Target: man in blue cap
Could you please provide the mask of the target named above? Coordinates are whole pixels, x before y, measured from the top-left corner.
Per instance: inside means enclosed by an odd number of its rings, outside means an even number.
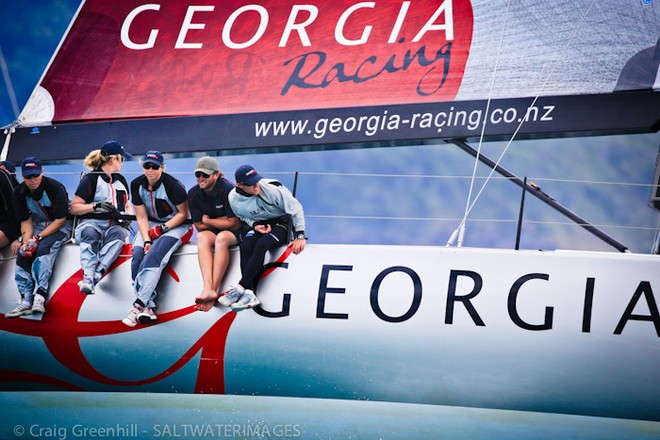
[[[45,302],[48,295],[48,288],[55,260],[61,247],[70,237],[72,222],[66,218],[69,211],[69,200],[65,187],[59,182],[43,175],[42,161],[35,157],[27,157],[21,164],[23,182],[13,190],[12,199],[16,217],[20,224],[22,244],[19,249],[16,264],[15,278],[22,301],[15,308],[4,316],[11,318],[34,313],[45,313]]]
[[[242,165],[235,171],[236,187],[229,194],[229,203],[235,215],[251,228],[240,244],[241,270],[241,278],[238,284],[218,299],[220,304],[238,311],[257,306],[261,303],[254,292],[259,275],[262,271],[266,253],[270,250],[289,243],[294,254],[302,253],[306,243],[303,207],[287,188],[276,180],[263,178],[251,165]]]

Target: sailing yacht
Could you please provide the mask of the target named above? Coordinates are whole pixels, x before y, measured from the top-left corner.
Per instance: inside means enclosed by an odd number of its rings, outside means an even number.
[[[654,437],[660,433],[660,331],[658,254],[638,252],[562,204],[538,185],[505,169],[501,157],[520,139],[658,132],[660,125],[658,82],[660,5],[650,0],[624,4],[595,1],[524,2],[469,0],[355,2],[199,1],[160,2],[85,0],[80,7],[18,120],[7,128],[1,158],[16,162],[26,156],[38,156],[44,163],[79,160],[93,147],[116,138],[135,156],[156,148],[170,158],[208,154],[229,157],[234,154],[439,145],[469,154],[474,169],[488,168],[485,180],[472,173],[464,212],[442,243],[403,245],[312,243],[298,256],[284,246],[271,254],[256,291],[262,306],[239,313],[218,305],[205,314],[194,310],[191,293],[202,290],[195,244],[185,245],[172,259],[160,283],[158,321],[130,329],[120,322],[132,299],[129,243],[90,297],[80,293],[77,284],[82,278],[77,244],[66,244],[58,258],[44,316],[0,320],[0,339],[8,354],[0,357],[0,383],[12,422],[34,435],[73,434],[100,427],[124,437],[213,436],[230,424],[245,438],[278,431],[282,436],[395,437],[483,436],[495,429],[496,435]],[[501,175],[523,196],[540,201],[595,237],[606,251],[466,247],[466,230],[483,180],[490,181]],[[88,414],[99,398],[124,415],[120,424],[102,415],[98,426],[71,424],[69,412],[35,428],[25,414],[40,414],[40,402]],[[8,311],[17,299],[12,259],[0,265],[0,305]],[[240,279],[238,251],[234,249],[222,291]],[[153,424],[125,409],[154,401],[149,418],[166,409]],[[496,140],[505,144],[500,158],[487,157],[482,143]],[[191,421],[167,409],[200,411]]]

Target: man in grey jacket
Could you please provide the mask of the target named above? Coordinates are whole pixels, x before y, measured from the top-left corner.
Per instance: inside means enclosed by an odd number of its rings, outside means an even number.
[[[273,248],[287,244],[289,238],[293,238],[290,244],[293,253],[297,254],[303,251],[306,243],[303,207],[287,188],[276,180],[262,178],[251,165],[243,165],[236,170],[235,176],[236,186],[229,194],[229,203],[235,215],[252,228],[246,235],[240,245],[241,267],[242,277],[237,286],[232,288],[217,301],[221,304],[238,311],[257,306],[261,303],[254,293],[257,278],[263,267],[266,252]],[[294,237],[288,236],[291,230]]]

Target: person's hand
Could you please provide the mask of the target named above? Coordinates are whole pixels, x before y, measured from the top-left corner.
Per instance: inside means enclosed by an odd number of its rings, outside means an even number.
[[[161,224],[154,227],[149,230],[149,235],[152,240],[154,240],[159,237],[166,233],[169,229],[165,224]]]
[[[32,257],[32,253],[29,251],[27,243],[21,245],[18,252],[18,253],[21,257],[26,258],[28,259]]]
[[[39,241],[40,241],[38,236],[32,236],[27,242],[21,245],[18,252],[22,258],[32,258],[36,253]]]
[[[10,248],[12,257],[13,256],[17,256],[20,248],[21,246],[21,244],[17,239],[12,242]]]
[[[306,238],[304,232],[305,231],[298,231],[295,236],[295,238],[289,245],[292,249],[293,254],[298,254],[304,250],[306,243]]]
[[[271,232],[272,228],[270,224],[259,224],[254,226],[254,230],[259,233],[262,234],[267,234]]]
[[[306,240],[304,239],[295,239],[288,245],[292,248],[292,252],[297,255],[298,254],[304,250],[306,244]]]
[[[106,201],[102,202],[96,203],[92,206],[94,206],[94,213],[109,214],[113,214],[118,213],[118,211],[116,207],[110,202]]]
[[[127,229],[130,229],[132,224],[132,220],[128,219],[119,219],[118,222],[119,225]]]

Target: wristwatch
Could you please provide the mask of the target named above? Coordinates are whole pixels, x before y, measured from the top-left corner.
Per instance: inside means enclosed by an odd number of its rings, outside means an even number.
[[[300,231],[296,233],[295,239],[297,240],[299,239],[306,240],[306,237],[304,231]]]

